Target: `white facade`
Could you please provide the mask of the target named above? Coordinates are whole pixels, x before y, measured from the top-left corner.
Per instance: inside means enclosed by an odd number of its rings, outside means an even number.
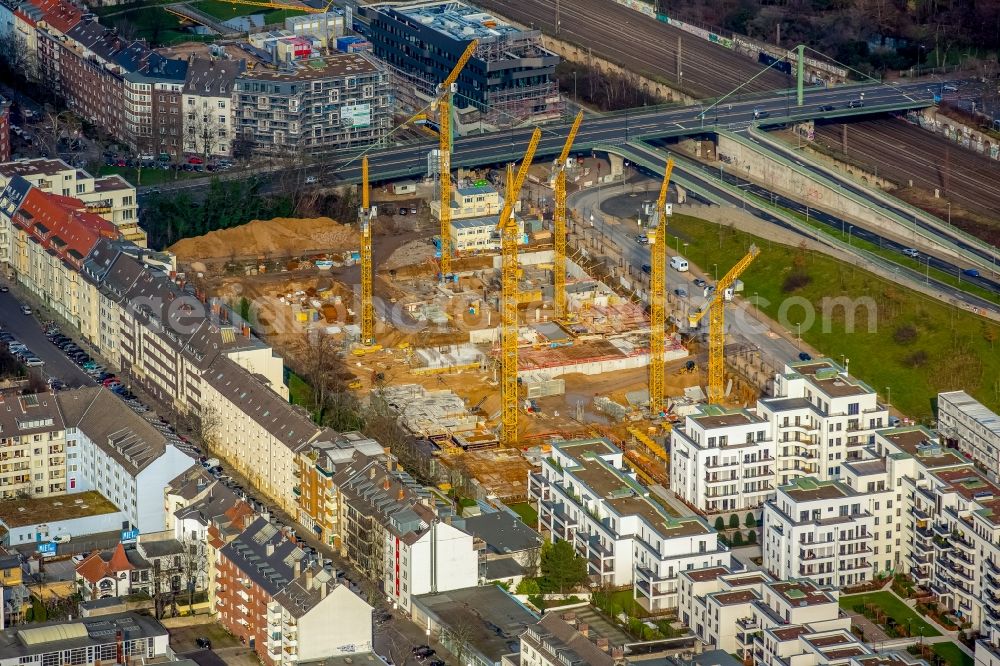
[[[764,568],[778,579],[810,578],[822,585],[841,587],[871,580],[879,570],[871,559],[877,537],[875,518],[868,510],[869,501],[878,502],[838,481],[821,481],[807,477],[778,488],[776,499],[767,502],[764,507],[762,532]]]
[[[142,533],[162,531],[166,519],[163,498],[163,489],[169,481],[194,464],[192,459],[168,442],[162,454],[138,471],[131,465],[123,464],[104,448],[110,444],[93,442],[81,428],[67,428],[67,450],[69,455],[80,462],[78,475],[70,485],[75,483],[77,490],[97,490],[121,509],[129,522]]]
[[[385,588],[387,595],[405,611],[409,612],[412,597],[425,594],[474,587],[478,584],[478,560],[473,537],[445,522],[436,521],[412,543],[385,530]]]
[[[889,411],[879,403],[877,393],[862,382],[848,375],[845,368],[826,358],[787,364],[784,372],[775,376],[774,393],[777,397],[758,401],[757,415],[770,422],[775,449],[777,485],[783,485],[803,476],[814,476],[822,480],[840,478],[842,462],[859,458],[862,450],[872,442],[876,430],[888,427]]]
[[[770,424],[746,410],[722,410],[714,406],[701,406],[698,412],[687,416],[682,428],[675,427],[671,432],[670,466],[671,488],[679,497],[706,514],[722,513],[757,508],[774,493],[774,443],[770,436]]]
[[[718,545],[716,532],[700,518],[672,518],[649,498],[649,490],[636,481],[633,473],[623,468],[623,453],[604,439],[591,439],[553,444],[551,458],[543,459],[541,473],[532,473],[529,479],[529,496],[539,505],[539,529],[553,540],[571,541],[578,553],[586,559],[592,580],[614,586],[633,585],[635,598],[649,610],[677,607],[677,577],[681,571],[730,564],[729,552]]]
[[[372,607],[345,585],[334,585],[324,597],[297,620],[298,642],[297,661],[309,661],[352,654],[370,652],[373,648],[373,632]]]
[[[208,91],[203,90],[199,93],[186,92],[182,95],[183,131],[183,151],[203,156],[228,157],[232,155],[232,143],[234,135],[232,87],[231,82],[223,94],[216,87]]]
[[[994,479],[1000,474],[1000,417],[963,391],[944,392],[938,395],[938,431],[944,439],[955,444],[961,452],[970,457]]]

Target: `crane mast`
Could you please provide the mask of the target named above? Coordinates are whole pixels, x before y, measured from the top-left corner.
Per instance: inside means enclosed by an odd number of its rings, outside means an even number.
[[[725,372],[725,325],[724,321],[725,293],[761,252],[756,245],[751,245],[746,255],[735,264],[716,285],[716,290],[710,302],[697,313],[689,315],[689,324],[692,328],[696,327],[705,314],[709,314],[709,335],[708,400],[710,404],[720,404],[725,396],[724,376]]]
[[[359,228],[361,235],[361,341],[364,346],[371,346],[375,343],[374,327],[375,319],[374,315],[373,294],[372,234],[371,222],[375,215],[375,210],[370,207],[369,174],[369,165],[367,155],[362,159],[362,188],[361,197],[362,203],[358,213]]]
[[[666,257],[667,197],[670,178],[675,162],[668,158],[653,218],[647,232],[648,241],[651,247],[651,271],[649,299],[650,311],[649,403],[649,412],[653,418],[664,410],[664,381],[666,324],[665,319],[666,279]]]
[[[566,237],[567,233],[566,224],[567,215],[566,204],[566,179],[565,166],[573,143],[583,118],[583,112],[579,111],[575,118],[556,164],[556,176],[554,186],[554,194],[555,204],[553,218],[554,226],[553,230],[554,242],[554,313],[556,319],[564,319],[567,315],[566,280]]]
[[[513,216],[513,208],[531,164],[541,136],[541,129],[535,128],[524,157],[515,177],[513,173],[513,165],[508,166],[505,200],[499,219],[498,227],[501,237],[502,264],[501,271],[501,325],[500,338],[501,370],[501,443],[505,446],[514,446],[518,439],[518,323],[518,226]]]
[[[441,278],[446,279],[451,272],[451,244],[450,231],[451,213],[450,206],[451,192],[450,169],[450,154],[452,146],[451,115],[452,95],[459,75],[474,53],[478,45],[478,40],[472,40],[458,60],[448,76],[439,86],[437,103],[439,126],[439,180],[440,206],[440,235],[441,255],[440,264]]]

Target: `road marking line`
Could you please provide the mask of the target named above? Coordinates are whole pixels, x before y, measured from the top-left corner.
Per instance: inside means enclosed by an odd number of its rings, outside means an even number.
[[[685,127],[679,123],[675,122],[674,124],[678,126],[677,127],[683,130]]]

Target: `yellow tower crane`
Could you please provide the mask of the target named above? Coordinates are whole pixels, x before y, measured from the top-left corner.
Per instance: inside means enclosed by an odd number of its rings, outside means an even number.
[[[330,0],[324,8],[317,8],[305,5],[293,4],[278,2],[271,2],[264,0],[228,0],[234,5],[240,5],[260,7],[275,9],[281,9],[296,10],[305,13],[324,13],[328,12],[334,1]]]
[[[374,330],[375,324],[373,298],[372,228],[371,223],[376,214],[376,210],[370,206],[369,181],[369,165],[367,155],[362,159],[362,188],[361,197],[362,203],[358,213],[358,219],[361,236],[361,339],[362,345],[369,346],[374,345],[375,339]]]
[[[518,261],[519,229],[513,214],[513,207],[519,195],[541,137],[541,129],[535,128],[524,157],[514,178],[512,165],[508,167],[508,174],[504,205],[501,211],[497,228],[501,236],[502,265],[500,350],[501,356],[501,426],[500,441],[505,446],[515,446],[518,440],[518,312]]]
[[[717,284],[713,298],[697,312],[689,315],[689,324],[692,328],[696,327],[706,313],[709,313],[709,338],[708,401],[712,404],[721,404],[725,393],[724,379],[725,369],[724,348],[725,344],[724,311],[727,290],[731,288],[736,280],[760,253],[756,245],[751,245],[747,254],[736,263]]]
[[[665,317],[666,281],[666,233],[668,209],[667,198],[670,178],[674,164],[673,160],[668,158],[654,214],[647,230],[647,236],[651,249],[651,274],[649,296],[650,312],[649,404],[649,411],[652,418],[659,414],[664,410],[664,379],[666,322]]]
[[[439,126],[439,177],[440,199],[440,235],[441,255],[440,268],[442,279],[446,279],[451,272],[451,247],[450,230],[451,212],[450,205],[451,193],[450,170],[450,154],[452,147],[451,114],[452,95],[455,90],[458,77],[478,46],[478,40],[472,40],[458,60],[448,76],[439,86],[437,103]]]
[[[554,186],[554,193],[555,205],[553,218],[554,224],[554,313],[556,319],[563,319],[567,316],[566,293],[566,218],[567,214],[566,205],[566,176],[565,169],[570,150],[583,118],[583,114],[581,110],[576,116],[555,166],[557,171]]]

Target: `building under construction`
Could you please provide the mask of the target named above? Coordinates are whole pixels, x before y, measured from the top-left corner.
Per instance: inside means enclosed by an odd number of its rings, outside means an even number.
[[[479,40],[475,54],[459,75],[454,103],[462,123],[484,123],[499,127],[558,118],[562,109],[555,72],[560,57],[543,47],[540,32],[520,29],[474,7],[455,1],[434,1],[405,4],[378,4],[363,6],[358,10],[368,23],[367,30],[375,55],[390,67],[394,78],[396,100],[404,109],[416,113],[434,99],[437,84],[445,79],[471,40]]]

